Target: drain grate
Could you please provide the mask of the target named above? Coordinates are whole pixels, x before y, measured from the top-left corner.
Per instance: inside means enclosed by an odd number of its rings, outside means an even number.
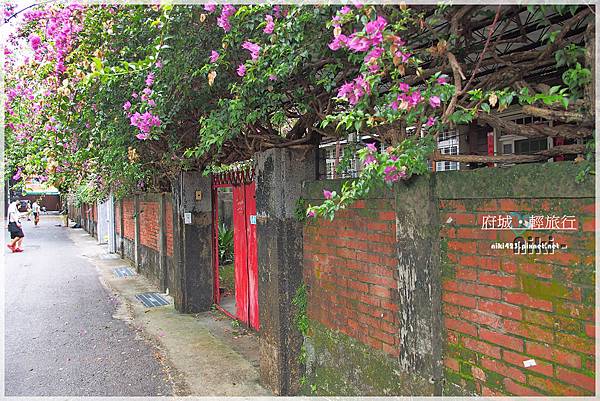
[[[160,306],[169,305],[169,302],[158,293],[148,292],[150,293],[142,293],[135,296],[144,306],[149,307],[156,307]]]
[[[136,274],[133,270],[127,267],[119,267],[121,268],[117,268],[113,269],[113,274],[117,277],[124,277],[135,276]]]

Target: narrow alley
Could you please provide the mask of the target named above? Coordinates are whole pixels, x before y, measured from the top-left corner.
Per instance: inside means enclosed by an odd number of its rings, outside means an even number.
[[[122,260],[112,257],[83,230],[60,227],[59,216],[43,216],[41,224],[37,229],[28,221],[24,222],[25,237],[24,252],[19,254],[6,253],[5,287],[6,291],[5,332],[5,395],[10,396],[152,396],[217,394],[236,395],[244,393],[267,394],[258,384],[258,374],[255,368],[214,335],[226,336],[231,326],[228,320],[219,321],[212,316],[181,315],[174,312],[172,305],[149,309],[135,299],[135,292],[149,289],[142,277],[120,279],[113,274],[113,267],[126,265]],[[215,363],[219,358],[230,362],[221,366],[224,376],[214,375]],[[231,366],[237,375],[228,386],[227,366]],[[243,382],[249,375],[256,383],[245,386]],[[251,349],[251,340],[242,340],[240,345]],[[202,364],[213,364],[203,368]]]

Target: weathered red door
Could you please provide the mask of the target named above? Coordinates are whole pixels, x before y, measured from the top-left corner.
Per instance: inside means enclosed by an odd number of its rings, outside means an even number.
[[[231,185],[233,194],[234,266],[235,294],[235,317],[256,330],[260,328],[258,308],[258,266],[256,226],[256,215],[255,182],[248,180],[235,180],[230,177],[220,177],[217,183],[213,182],[213,195],[216,200],[216,186]],[[215,302],[219,305],[218,260],[218,255],[215,259],[216,281],[215,279],[216,297]],[[218,215],[214,212],[215,227],[218,227]],[[217,244],[218,231],[215,231],[215,244]]]
[[[255,191],[256,187],[254,181],[252,183],[245,185],[246,224],[247,244],[248,278],[249,310],[249,318],[250,326],[258,330],[259,326],[258,299],[258,263],[257,246],[256,223],[256,202]]]

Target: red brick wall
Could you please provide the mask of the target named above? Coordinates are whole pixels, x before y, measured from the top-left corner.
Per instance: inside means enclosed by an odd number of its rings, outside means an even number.
[[[359,201],[346,210],[338,212],[334,221],[330,222],[323,219],[314,220],[304,226],[304,276],[309,289],[308,308],[308,317],[321,323],[331,329],[339,331],[358,340],[363,343],[394,356],[399,355],[399,336],[398,306],[396,302],[397,284],[397,263],[395,245],[395,213],[393,209],[393,199],[373,199],[368,201]]]
[[[121,209],[119,203],[115,201],[114,205],[115,209],[114,213],[115,215],[115,230],[118,235],[120,235],[121,231]]]
[[[446,369],[446,382],[482,395],[592,395],[594,390],[594,220],[594,199],[492,199],[488,200],[443,200],[439,202],[442,226],[441,234],[447,241],[447,251],[442,253],[444,271],[443,290],[443,308],[447,338],[444,362]],[[567,249],[559,250],[553,255],[514,255],[512,250],[490,249],[493,242],[512,242],[516,235],[511,230],[501,231],[482,230],[483,216],[505,214],[510,212],[539,215],[575,215],[578,222],[577,231],[557,231],[553,233],[556,242],[567,245]],[[526,231],[522,236],[536,235],[548,239],[549,231]],[[523,361],[534,359],[537,366],[524,368]]]
[[[135,240],[135,222],[133,218],[134,210],[134,203],[133,199],[123,199],[123,213],[124,221],[123,228],[124,232],[124,237],[130,240]]]
[[[97,222],[97,203],[94,203],[92,207],[92,220],[95,222]]]
[[[158,251],[159,249],[159,201],[148,201],[146,202],[140,202],[140,210],[141,214],[140,227],[140,243],[143,245]]]
[[[170,200],[165,201],[165,223],[166,245],[166,251],[168,256],[173,256],[173,215],[172,204]]]

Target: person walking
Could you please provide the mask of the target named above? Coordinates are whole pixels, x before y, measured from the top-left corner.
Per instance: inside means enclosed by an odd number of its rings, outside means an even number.
[[[32,212],[34,216],[34,223],[35,227],[37,227],[39,223],[40,217],[41,208],[37,202],[38,201],[34,201],[34,202],[32,205]]]
[[[11,242],[6,246],[14,253],[19,252],[23,252],[22,246],[22,242],[24,235],[21,224],[20,220],[21,218],[21,214],[19,210],[20,200],[15,200],[9,205],[7,213],[8,215],[8,230],[11,236]]]

